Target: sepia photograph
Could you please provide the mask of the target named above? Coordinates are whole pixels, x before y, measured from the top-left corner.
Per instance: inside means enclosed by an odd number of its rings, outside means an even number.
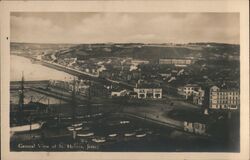
[[[242,89],[248,94],[248,90],[242,88],[242,53],[241,34],[241,12],[194,12],[180,11],[176,12],[98,11],[63,11],[56,12],[9,11],[9,75],[8,102],[3,111],[8,118],[9,137],[4,137],[8,142],[7,149],[11,153],[64,153],[68,152],[72,154],[93,152],[98,153],[193,153],[228,153],[241,154],[242,148],[242,126],[242,109],[249,108],[249,104],[242,104]]]
[[[10,151],[107,151],[180,152],[239,152],[240,71],[239,18],[239,13],[54,13],[12,12],[10,20],[11,24],[10,51],[11,56],[10,63],[11,67],[10,88]]]

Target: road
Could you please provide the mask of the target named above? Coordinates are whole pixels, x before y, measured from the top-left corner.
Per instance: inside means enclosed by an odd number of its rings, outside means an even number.
[[[174,105],[172,105],[171,106],[169,102],[159,101],[152,101],[150,102],[146,105],[139,105],[141,106],[135,105],[131,105],[124,107],[123,106],[122,112],[141,118],[156,122],[157,123],[164,124],[170,127],[177,129],[182,129],[183,131],[184,124],[183,126],[183,121],[181,121],[175,120],[167,116],[167,113],[174,109],[199,109],[199,107],[188,103],[176,100],[170,101],[174,103]]]
[[[143,120],[147,120],[146,121],[154,123],[160,125],[165,126],[176,129],[184,131],[183,130],[183,122],[174,120],[172,119],[161,116],[157,118],[156,119],[153,115],[151,116],[147,114],[144,115],[146,116],[140,116],[137,114],[128,113],[124,112],[123,114],[127,115],[128,116]]]

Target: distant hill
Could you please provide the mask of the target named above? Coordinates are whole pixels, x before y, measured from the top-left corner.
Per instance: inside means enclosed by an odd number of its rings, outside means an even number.
[[[12,42],[10,43],[11,49],[28,49],[26,48],[33,49],[51,49],[56,48],[67,47],[71,47],[76,45],[74,44],[49,44],[33,43],[22,43]]]
[[[24,43],[11,43],[11,50],[44,50],[48,49],[52,50],[55,49],[57,56],[62,57],[76,57],[79,59],[109,57],[130,57],[138,59],[143,59],[150,60],[154,61],[160,58],[181,58],[185,57],[202,58],[210,58],[224,56],[239,56],[240,49],[239,45],[232,44],[214,43],[199,43],[177,44],[153,44],[131,43],[110,43],[88,44],[46,44]]]

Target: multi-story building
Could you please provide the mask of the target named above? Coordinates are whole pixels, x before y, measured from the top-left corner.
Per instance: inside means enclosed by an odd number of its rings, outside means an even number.
[[[76,81],[75,86],[76,95],[77,94],[84,96],[100,96],[100,97],[104,96],[108,96],[109,93],[107,88],[105,88],[102,84],[90,82]],[[61,89],[69,92],[73,91],[74,86],[73,81],[65,81],[55,80],[51,80],[50,83],[50,87],[55,88]]]
[[[139,86],[141,87],[134,88],[134,92],[137,93],[137,98],[142,99],[148,98],[157,99],[161,99],[162,97],[162,88],[151,86]]]
[[[131,64],[135,65],[144,64],[149,64],[149,61],[148,60],[144,60],[134,59],[131,61]]]
[[[184,86],[178,88],[178,94],[184,96],[186,97],[184,98],[188,99],[189,96],[193,95],[194,91],[196,94],[200,89],[201,91],[201,87],[199,85],[195,84],[188,84]]]
[[[189,99],[195,104],[199,105],[203,105],[204,100],[205,96],[205,91],[203,90],[202,89],[199,85],[195,84],[188,84],[184,86],[178,88],[178,94],[183,96],[186,98],[184,99]]]
[[[159,64],[166,64],[181,65],[189,65],[194,63],[194,60],[190,59],[180,59],[172,58],[174,59],[170,58],[171,59],[167,58],[169,59],[159,59]]]
[[[193,96],[192,98],[193,102],[193,103],[199,105],[203,105],[204,104],[205,92],[204,90],[200,89],[198,91],[194,90],[193,93],[192,97]]]
[[[209,108],[212,109],[231,109],[229,110],[238,109],[240,106],[240,94],[239,90],[235,89],[220,89],[220,88],[216,86],[212,86],[210,89],[210,93]]]

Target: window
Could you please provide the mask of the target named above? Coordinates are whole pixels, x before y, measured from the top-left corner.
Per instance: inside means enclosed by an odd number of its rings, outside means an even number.
[[[147,93],[147,95],[146,93],[147,97],[152,98],[153,97],[153,93]]]
[[[237,109],[237,106],[235,105],[231,105],[230,108],[233,109]]]
[[[157,98],[160,98],[161,97],[160,94],[155,94],[156,99]]]
[[[139,94],[140,99],[141,98],[145,98],[145,94]]]

